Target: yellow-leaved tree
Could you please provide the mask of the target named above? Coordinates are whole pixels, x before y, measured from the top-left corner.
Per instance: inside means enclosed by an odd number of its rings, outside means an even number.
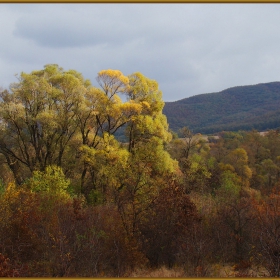
[[[72,192],[78,194],[82,193],[90,204],[114,203],[120,214],[126,231],[130,236],[135,233],[142,214],[157,195],[160,189],[167,185],[169,180],[173,180],[178,169],[177,161],[171,159],[164,146],[173,138],[168,129],[168,124],[165,116],[162,112],[164,105],[162,94],[156,81],[148,78],[138,72],[126,77],[121,71],[109,69],[100,71],[97,76],[99,87],[95,87],[79,73],[73,69],[67,71],[55,64],[47,65],[41,70],[21,74],[17,83],[11,85],[11,91],[2,91],[0,105],[1,132],[0,141],[0,152],[4,157],[18,184],[24,184],[33,191],[67,196],[68,184],[72,187]],[[119,140],[121,134],[123,141]]]

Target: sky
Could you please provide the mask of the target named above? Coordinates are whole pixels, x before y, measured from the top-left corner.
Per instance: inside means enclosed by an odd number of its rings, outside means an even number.
[[[280,4],[189,4],[96,4],[7,4],[1,3],[0,8],[0,87],[8,89],[10,84],[17,81],[16,74],[43,69],[45,64],[57,64],[65,70],[73,69],[83,74],[83,78],[90,79],[94,86],[98,86],[96,79],[98,72],[105,69],[116,69],[127,75],[137,72],[157,81],[162,92],[164,101],[175,101],[199,94],[217,92],[231,87],[269,82],[280,81]]]

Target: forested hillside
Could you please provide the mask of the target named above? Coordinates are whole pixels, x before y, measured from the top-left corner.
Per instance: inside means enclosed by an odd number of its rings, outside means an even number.
[[[166,102],[163,112],[167,116],[169,125],[172,130],[176,131],[182,127],[187,126],[195,132],[209,134],[225,130],[226,131],[248,130],[255,129],[259,130],[274,129],[280,127],[280,82],[273,82],[271,83],[260,84],[249,86],[240,86],[227,89],[220,92],[197,95],[192,97],[173,102]]]
[[[243,132],[223,132],[208,142],[185,127],[180,131],[183,138],[179,139],[169,132],[167,120],[163,112],[164,102],[157,82],[137,72],[125,77],[119,70],[102,70],[97,74],[98,88],[94,86],[74,69],[66,71],[57,65],[46,65],[44,69],[21,74],[17,83],[11,85],[9,90],[1,89],[0,115],[0,277],[116,277],[149,276],[151,271],[156,271],[162,268],[182,277],[217,277],[280,276],[280,133],[275,129],[261,135],[258,131]],[[123,137],[124,143],[117,139],[116,134]]]

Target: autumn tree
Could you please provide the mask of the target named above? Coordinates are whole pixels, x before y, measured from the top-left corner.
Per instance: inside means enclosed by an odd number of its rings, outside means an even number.
[[[56,65],[46,65],[43,70],[34,71],[29,74],[21,73],[18,83],[11,85],[11,92],[1,91],[1,102],[0,106],[1,128],[0,151],[19,185],[36,170],[44,171],[48,165],[55,165],[63,168],[64,172],[73,179],[73,184],[79,186],[80,191],[88,196],[91,190],[96,188],[93,184],[96,178],[94,169],[84,158],[84,149],[90,149],[100,152],[106,145],[107,138],[114,134],[122,127],[132,122],[133,118],[139,116],[138,120],[134,119],[135,124],[147,119],[144,115],[153,115],[151,120],[157,122],[155,127],[159,128],[161,124],[165,122],[164,130],[168,125],[161,112],[163,105],[160,92],[156,87],[156,82],[145,78],[142,74],[135,74],[134,77],[140,76],[151,84],[144,94],[137,89],[135,84],[132,88],[130,79],[117,70],[103,70],[99,72],[97,78],[100,88],[93,87],[88,80],[84,79],[81,74],[73,70],[66,71]],[[128,97],[128,102],[123,102],[118,94],[124,94]],[[130,146],[134,140],[129,139]],[[154,92],[149,91],[155,87]]]
[[[73,70],[65,71],[56,65],[46,65],[44,69],[39,71],[34,71],[29,74],[21,73],[18,83],[11,84],[11,92],[3,91],[1,94],[0,114],[1,122],[1,128],[0,151],[4,156],[18,183],[22,183],[27,174],[35,170],[39,170],[43,171],[47,165],[55,164],[62,167],[65,152],[69,143],[77,129],[78,125],[74,108],[79,104],[90,83],[82,78],[82,75]]]
[[[186,192],[197,191],[201,192],[206,189],[208,184],[208,179],[212,176],[208,169],[210,168],[212,159],[209,153],[210,149],[205,140],[201,134],[193,134],[189,128],[185,127],[180,130],[182,138],[179,139],[175,139],[168,144],[167,149],[171,156],[178,161],[181,170],[183,175],[181,179],[185,188]]]
[[[199,223],[199,218],[196,207],[191,201],[188,195],[184,192],[183,188],[171,182],[169,185],[162,189],[157,197],[146,212],[144,218],[141,222],[140,227],[142,243],[143,248],[152,266],[156,267],[161,265],[165,265],[172,268],[175,265],[186,261],[186,254],[188,259],[191,259],[192,264],[195,266],[199,266],[199,261],[197,262],[192,250],[194,229]]]
[[[1,162],[9,167],[17,183],[10,190],[6,185],[1,191],[4,195],[1,211],[2,221],[0,227],[1,232],[9,230],[11,238],[2,237],[1,242],[20,244],[23,240],[28,245],[24,252],[16,251],[14,256],[21,260],[25,254],[27,261],[33,265],[40,276],[67,276],[79,270],[78,260],[86,271],[85,276],[102,274],[104,270],[109,275],[123,275],[128,266],[132,267],[138,263],[145,263],[146,259],[142,249],[140,226],[147,213],[162,191],[178,180],[181,174],[177,161],[171,158],[166,148],[172,137],[169,131],[166,117],[162,112],[164,104],[158,83],[139,73],[126,76],[117,70],[103,70],[98,73],[97,80],[99,87],[95,87],[79,73],[73,70],[66,71],[56,65],[46,65],[43,70],[34,71],[29,74],[21,73],[18,83],[13,84],[10,91],[2,91],[0,106],[1,131],[0,144]],[[116,136],[122,130],[126,141],[121,143]],[[83,209],[77,206],[84,198]],[[16,236],[16,228],[20,229],[19,239]],[[82,251],[89,260],[82,260]],[[192,205],[185,196],[187,205]],[[104,248],[113,254],[106,254]],[[48,258],[47,265],[41,268]],[[99,220],[102,215],[106,221]]]
[[[272,190],[269,196],[265,199],[255,199],[253,205],[255,209],[256,217],[256,223],[254,227],[254,243],[252,246],[252,256],[257,264],[261,264],[268,272],[270,277],[280,277],[280,246],[279,242],[280,232],[280,217],[279,213],[280,205],[279,189],[279,185]]]
[[[177,165],[165,150],[165,143],[171,140],[171,135],[168,131],[168,126],[166,118],[162,113],[162,109],[164,104],[162,100],[162,94],[158,87],[157,82],[149,79],[138,72],[128,77],[129,84],[121,87],[121,92],[127,95],[128,101],[123,103],[117,97],[117,89],[120,89],[120,76],[115,77],[111,71],[107,72],[101,72],[102,74],[98,80],[102,84],[102,88],[108,90],[109,99],[119,100],[114,103],[111,113],[104,116],[102,136],[96,135],[96,146],[84,145],[82,148],[84,159],[88,169],[92,176],[91,181],[93,185],[89,194],[96,201],[113,201],[117,206],[121,216],[125,228],[128,235],[134,235],[137,230],[137,226],[143,213],[156,196],[164,181],[164,178],[170,176],[176,171]],[[114,136],[114,122],[119,122],[119,126],[125,125],[127,140],[127,144],[122,144],[117,141]],[[123,76],[122,81],[128,81]]]
[[[96,187],[91,184],[97,180],[95,167],[83,157],[90,152],[93,156],[93,153],[101,155],[100,154],[104,148],[108,146],[109,142],[113,139],[113,135],[122,127],[126,125],[133,117],[139,115],[142,111],[142,105],[130,100],[124,103],[118,94],[127,94],[129,87],[129,79],[117,70],[109,70],[111,69],[98,72],[97,80],[101,88],[92,87],[84,96],[84,102],[77,110],[77,115],[79,124],[79,128],[82,139],[81,146],[81,176],[81,189],[84,194],[88,196],[92,190],[96,191]]]

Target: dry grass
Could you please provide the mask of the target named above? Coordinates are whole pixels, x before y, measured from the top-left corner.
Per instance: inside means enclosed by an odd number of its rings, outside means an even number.
[[[217,277],[221,278],[236,277],[247,278],[251,277],[256,278],[263,277],[267,277],[269,276],[266,270],[262,267],[258,267],[252,266],[254,267],[249,267],[246,269],[236,269],[237,266],[233,264],[229,264],[225,265],[215,264],[217,265],[212,266],[211,273],[211,277]]]
[[[149,269],[139,269],[131,273],[128,277],[141,277],[160,278],[167,278],[184,277],[185,275],[185,274],[182,268],[177,268],[169,269],[164,266],[163,267],[156,269],[152,270],[154,269],[147,270]]]
[[[238,271],[234,268],[237,266],[228,264],[226,265],[216,264],[209,267],[209,274],[207,277],[223,278],[234,277],[242,277],[244,278],[251,277],[255,278],[260,277],[268,277],[267,272],[262,268],[252,267],[243,271]],[[164,266],[157,269],[137,269],[130,274],[126,277],[133,278],[182,278],[189,277],[186,272],[183,268],[177,268],[169,269]]]

